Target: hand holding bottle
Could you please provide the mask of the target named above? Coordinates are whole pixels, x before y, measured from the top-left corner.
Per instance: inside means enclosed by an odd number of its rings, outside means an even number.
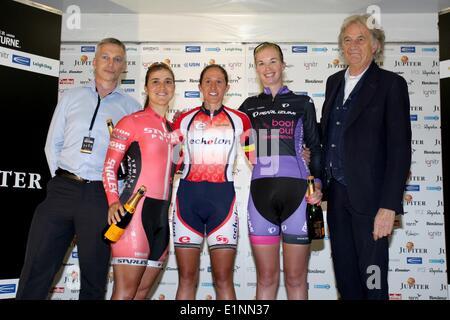
[[[108,210],[108,224],[104,229],[102,233],[104,242],[105,241],[108,243],[113,243],[119,240],[121,236],[125,231],[125,229],[131,221],[134,213],[139,202],[143,197],[146,192],[146,188],[143,184],[127,201],[123,207],[120,202],[121,201],[114,202]]]
[[[308,203],[307,204],[306,213],[307,217],[308,235],[310,240],[319,239],[323,239],[325,235],[324,226],[324,222],[322,209],[319,203],[322,197],[322,194],[320,190],[320,184],[318,187],[314,180],[314,176],[307,176],[307,194],[306,198]]]
[[[321,187],[320,184],[315,183],[314,185],[315,185],[314,191],[313,193],[309,195],[310,194],[305,195],[305,196],[307,203],[320,205],[321,204],[321,200],[323,195],[321,191]]]
[[[118,201],[111,204],[108,210],[108,224],[110,225],[114,223],[115,224],[116,224],[121,221],[121,218],[125,215],[125,211],[120,201]]]

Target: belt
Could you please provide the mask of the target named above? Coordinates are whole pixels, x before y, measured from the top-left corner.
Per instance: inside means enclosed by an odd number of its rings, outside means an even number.
[[[87,183],[96,182],[94,181],[85,179],[66,170],[59,168],[55,171],[55,173],[56,175],[62,177],[67,178],[80,183]]]

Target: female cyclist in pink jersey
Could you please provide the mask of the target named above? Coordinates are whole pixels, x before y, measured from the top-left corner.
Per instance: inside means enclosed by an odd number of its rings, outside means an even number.
[[[154,63],[148,68],[145,80],[145,90],[148,96],[143,110],[124,117],[117,124],[112,134],[105,161],[103,172],[103,181],[109,205],[108,218],[108,224],[119,222],[124,211],[122,204],[142,185],[146,186],[147,191],[144,199],[140,201],[131,221],[121,238],[111,246],[112,252],[112,262],[114,273],[114,286],[111,299],[145,299],[153,285],[163,266],[167,255],[170,235],[168,220],[168,209],[170,200],[173,171],[172,159],[173,147],[178,141],[173,132],[170,124],[165,117],[170,101],[173,97],[175,88],[174,75],[170,67],[163,63]],[[120,197],[118,192],[117,171],[122,160],[126,155],[128,163],[128,175],[124,183],[124,189]]]
[[[177,192],[173,222],[173,238],[179,274],[179,280],[176,299],[195,299],[199,276],[200,254],[204,238],[206,237],[210,253],[212,274],[217,300],[236,299],[233,281],[233,271],[238,235],[238,217],[234,207],[235,199],[232,170],[238,148],[242,146],[248,159],[254,147],[250,137],[251,126],[249,118],[242,112],[223,106],[223,98],[229,87],[227,73],[223,67],[213,64],[204,68],[201,74],[199,87],[204,99],[203,105],[182,114],[174,124],[174,128],[183,136],[184,160],[184,167]]]

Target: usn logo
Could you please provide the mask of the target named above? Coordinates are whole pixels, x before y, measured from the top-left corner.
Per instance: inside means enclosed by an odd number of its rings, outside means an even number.
[[[200,92],[198,91],[185,91],[184,96],[186,98],[199,98],[200,96]]]
[[[31,63],[31,59],[30,58],[16,55],[13,54],[12,58],[12,62],[18,64],[28,66],[30,66]]]
[[[188,53],[197,53],[201,52],[201,47],[199,46],[185,46],[185,52]]]
[[[307,53],[308,51],[308,47],[306,46],[292,46],[292,53]]]

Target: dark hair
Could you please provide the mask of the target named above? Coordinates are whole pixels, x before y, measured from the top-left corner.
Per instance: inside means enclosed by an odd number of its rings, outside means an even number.
[[[279,45],[276,44],[271,42],[264,42],[262,43],[261,43],[255,47],[253,52],[254,58],[255,60],[256,58],[256,54],[266,48],[273,48],[278,52],[281,59],[281,62],[284,63],[284,58],[282,50]]]
[[[223,73],[225,80],[226,84],[228,84],[228,75],[226,70],[221,66],[217,64],[211,64],[207,66],[201,71],[199,83],[201,84],[205,73],[208,70],[212,68],[217,68]]]
[[[151,73],[161,70],[165,70],[169,71],[174,81],[175,81],[175,77],[173,72],[170,66],[165,63],[161,62],[154,62],[148,67],[145,78],[145,87],[147,86],[149,78]],[[149,102],[149,97],[147,93],[146,99],[144,104],[144,108],[146,108]]]

